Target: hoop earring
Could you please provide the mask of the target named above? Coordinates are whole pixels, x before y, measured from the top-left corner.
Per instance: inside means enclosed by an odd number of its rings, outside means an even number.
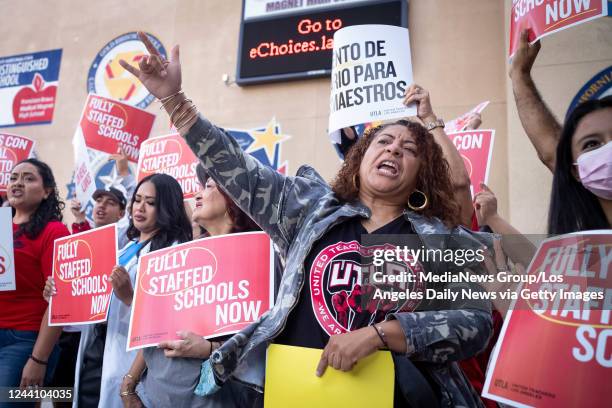
[[[354,174],[352,178],[353,186],[356,189],[354,190],[359,190],[359,185],[358,187],[357,181],[358,173],[357,173],[355,174]]]
[[[414,211],[420,211],[426,208],[428,204],[428,199],[426,195],[421,190],[415,189],[409,196],[407,204],[410,209]]]

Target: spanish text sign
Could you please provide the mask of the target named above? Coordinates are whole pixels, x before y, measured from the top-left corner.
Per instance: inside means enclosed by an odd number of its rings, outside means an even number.
[[[530,275],[541,275],[545,277],[532,284],[525,284],[519,291],[529,291],[532,295],[528,297],[520,296],[507,316],[487,373],[483,396],[515,406],[560,407],[590,406],[597,407],[609,405],[610,370],[612,366],[610,357],[612,289],[612,229],[564,235],[543,241],[527,270]],[[529,369],[525,369],[525,362],[529,362]]]
[[[59,239],[54,241],[53,276],[58,294],[51,297],[50,304],[49,325],[88,324],[106,321],[112,292],[112,287],[109,278],[113,268],[117,263],[117,240],[116,223]]]
[[[493,130],[479,130],[474,130],[452,133],[447,136],[451,139],[462,157],[470,178],[472,186],[472,193],[475,194],[480,191],[480,182],[487,184],[488,180],[489,170],[491,166],[491,159],[492,155],[495,131]]]
[[[12,134],[0,133],[0,192],[5,192],[12,169],[17,163],[30,157],[34,147],[34,142],[32,139],[22,136]]]
[[[176,331],[190,331],[209,338],[235,333],[249,324],[271,308],[273,301],[273,248],[269,238],[264,232],[246,232],[202,239],[145,254],[140,258],[131,315],[127,350],[157,345],[162,341],[178,339]]]
[[[193,197],[201,188],[200,184],[196,175],[196,167],[199,161],[189,147],[183,138],[178,134],[171,134],[146,140],[141,144],[141,152],[138,164],[138,181],[142,180],[146,176],[157,173],[167,174],[175,178],[181,186],[185,199]]]
[[[509,56],[513,55],[518,47],[521,30],[529,28],[529,41],[533,42],[548,35],[585,22],[607,15],[608,11],[608,0],[513,0],[510,25],[510,43]]]
[[[330,134],[336,130],[362,123],[400,118],[416,114],[416,108],[403,106],[403,101],[406,89],[413,83],[410,45],[408,30],[402,27],[382,25],[358,25],[339,29],[334,36],[334,44],[330,104],[330,113],[328,130]]]
[[[79,125],[87,147],[110,154],[116,153],[119,147],[123,148],[130,161],[137,163],[141,144],[149,135],[156,116],[142,109],[134,107],[118,101],[89,93]]]
[[[374,407],[389,408],[393,407],[394,381],[394,366],[390,351],[379,351],[361,360],[348,372],[343,372],[328,366],[322,377],[316,377],[315,372],[323,350],[275,344],[271,344],[267,351],[264,403],[266,408],[283,408],[289,406],[297,408],[322,407],[336,407],[367,408]],[[291,361],[291,370],[286,369]]]

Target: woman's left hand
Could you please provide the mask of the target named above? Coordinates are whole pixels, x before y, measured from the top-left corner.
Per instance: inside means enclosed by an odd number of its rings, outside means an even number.
[[[121,396],[122,403],[124,408],[144,408],[144,405],[137,394],[132,394],[125,396]]]
[[[382,346],[381,341],[373,327],[368,326],[351,332],[338,335],[331,336],[322,354],[315,375],[321,377],[324,373],[328,365],[340,371],[350,371],[358,361],[364,358],[378,350],[379,346]]]
[[[404,105],[408,106],[409,104],[416,103],[417,107],[417,116],[424,122],[429,122],[434,121],[437,119],[433,111],[432,104],[431,104],[429,92],[420,86],[416,84],[412,84],[406,91],[404,101],[403,100]]]
[[[129,274],[123,266],[116,265],[113,269],[109,279],[113,287],[114,292],[118,299],[122,301],[126,305],[130,306],[132,301],[133,295],[133,290]]]
[[[20,385],[20,388],[23,389],[29,386],[42,386],[44,379],[46,371],[46,365],[40,364],[36,362],[29,358],[26,363],[23,369],[22,374]]]
[[[205,359],[209,357],[212,349],[212,345],[209,341],[194,333],[181,331],[176,334],[180,337],[180,340],[168,341],[161,342],[157,347],[164,349],[164,355],[167,357],[181,357]]]

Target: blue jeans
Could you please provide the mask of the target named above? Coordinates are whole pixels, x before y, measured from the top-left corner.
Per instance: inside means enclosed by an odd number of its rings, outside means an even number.
[[[0,329],[0,386],[7,387],[18,387],[21,381],[22,370],[32,352],[35,343],[38,335],[38,331],[29,331],[6,329]],[[45,379],[45,383],[49,382],[53,375],[59,354],[59,350],[57,344],[49,358]],[[6,403],[0,402],[0,408],[17,407],[22,408],[33,407],[35,403]]]

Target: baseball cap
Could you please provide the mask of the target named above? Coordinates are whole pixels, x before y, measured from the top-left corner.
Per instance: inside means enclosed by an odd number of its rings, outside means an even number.
[[[124,194],[118,189],[113,187],[108,187],[104,189],[97,189],[93,194],[93,199],[95,200],[99,197],[105,195],[117,201],[122,210],[126,208],[127,201]]]

